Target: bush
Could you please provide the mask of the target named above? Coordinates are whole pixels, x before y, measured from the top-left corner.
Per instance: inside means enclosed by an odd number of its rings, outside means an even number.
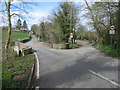
[[[71,49],[78,48],[80,46],[77,44],[70,44],[69,47]]]

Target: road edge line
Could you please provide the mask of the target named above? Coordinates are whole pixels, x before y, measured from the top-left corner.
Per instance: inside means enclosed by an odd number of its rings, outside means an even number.
[[[36,76],[38,80],[40,75],[39,72],[40,74],[39,70],[40,71],[39,65],[40,67],[39,62],[39,60],[37,54],[35,53],[34,52],[36,59],[37,63],[36,61],[37,65],[37,71],[36,69],[37,73]]]
[[[90,72],[94,74],[107,81],[119,87],[120,87],[120,85],[117,83],[113,81],[112,81],[109,79],[93,71],[89,69]]]

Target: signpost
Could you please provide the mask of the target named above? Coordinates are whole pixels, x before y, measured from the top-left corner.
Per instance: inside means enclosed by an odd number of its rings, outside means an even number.
[[[112,41],[113,43],[112,39],[114,38],[111,36],[115,34],[115,26],[113,24],[111,27],[110,25],[110,29],[109,34],[111,35],[110,46],[111,50],[112,48]]]
[[[109,34],[113,35],[111,34],[115,34],[115,30],[111,30],[110,29]]]
[[[113,24],[111,27],[110,25],[110,30],[115,30],[115,26]]]
[[[70,35],[69,40],[70,38],[72,45],[73,43],[73,35],[74,37],[73,33],[70,33]]]

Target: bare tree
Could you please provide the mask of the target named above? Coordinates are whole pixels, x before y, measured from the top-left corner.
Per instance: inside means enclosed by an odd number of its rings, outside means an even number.
[[[28,4],[32,4],[31,3],[23,2],[23,0],[19,0],[21,5],[23,6],[20,7],[13,4],[15,3],[11,3],[15,0],[4,0],[3,4],[5,5],[2,5],[6,8],[4,10],[0,10],[0,12],[3,12],[5,16],[6,15],[7,15],[8,29],[8,33],[6,42],[5,46],[5,50],[6,54],[7,55],[9,47],[10,47],[11,38],[12,26],[12,16],[18,16],[18,17],[23,19],[25,17],[23,17],[16,13],[12,13],[10,12],[14,9],[18,9],[18,11],[22,11],[26,13],[27,15],[28,13],[26,9],[26,7],[28,7],[27,3]],[[29,16],[29,15],[28,14],[28,16]]]
[[[6,53],[8,53],[8,49],[10,44],[10,39],[11,41],[10,37],[11,37],[12,26],[11,19],[10,10],[11,4],[11,0],[5,1],[7,0],[4,0],[4,3],[6,7],[7,13],[8,25],[8,37],[6,41],[6,47],[5,45]]]
[[[97,32],[98,33],[99,41],[103,44],[109,44],[110,35],[109,34],[109,27],[112,25],[116,25],[116,21],[115,23],[116,18],[115,16],[117,9],[118,8],[112,6],[116,6],[116,3],[112,2],[103,2],[105,3],[101,2],[96,2],[90,6],[86,0],[84,0],[86,5],[89,12],[90,19],[92,20],[91,24]]]

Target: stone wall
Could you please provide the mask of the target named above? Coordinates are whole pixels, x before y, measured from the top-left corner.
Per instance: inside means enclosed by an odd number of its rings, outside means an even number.
[[[66,49],[66,44],[53,44],[53,48],[56,49]]]
[[[60,49],[66,49],[67,47],[67,45],[65,44],[53,44],[45,42],[36,42],[35,44],[45,47],[49,48]]]
[[[20,42],[15,42],[14,45],[13,50],[17,52],[18,55],[22,54],[23,56],[27,54],[32,53],[32,47],[29,47],[24,44]]]
[[[43,42],[36,42],[36,44],[44,47],[51,48],[53,47],[51,43]]]

